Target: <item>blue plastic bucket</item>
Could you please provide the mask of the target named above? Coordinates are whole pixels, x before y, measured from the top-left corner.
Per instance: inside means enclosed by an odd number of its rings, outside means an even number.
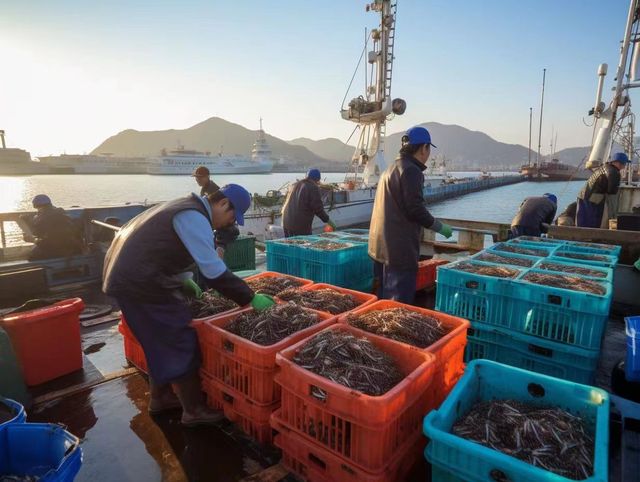
[[[65,430],[60,425],[40,423],[14,423],[5,426],[0,432],[0,478],[5,475],[23,477],[27,476],[38,477],[38,482],[70,482],[74,480],[82,465],[82,452],[79,446],[79,439]]]
[[[0,430],[5,426],[12,423],[24,423],[26,419],[26,414],[23,405],[13,400],[6,398],[0,396],[0,406],[3,405],[10,408],[14,413],[14,417],[0,424]]]
[[[640,316],[625,317],[627,342],[627,348],[625,366],[625,377],[627,381],[640,382]]]

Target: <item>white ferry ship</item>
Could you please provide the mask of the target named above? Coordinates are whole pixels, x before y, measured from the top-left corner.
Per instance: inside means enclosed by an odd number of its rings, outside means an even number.
[[[38,158],[41,164],[48,167],[51,174],[146,174],[149,161],[143,157],[128,157],[116,156],[109,154],[91,155],[69,154],[64,154],[57,156],[42,156]]]
[[[221,153],[217,155],[191,150],[187,150],[182,147],[176,150],[169,151],[163,150],[160,157],[150,159],[147,169],[147,174],[160,175],[191,175],[198,166],[206,166],[212,174],[253,174],[270,173],[273,168],[272,152],[266,140],[261,120],[258,138],[253,145],[250,158],[240,155],[228,156]]]

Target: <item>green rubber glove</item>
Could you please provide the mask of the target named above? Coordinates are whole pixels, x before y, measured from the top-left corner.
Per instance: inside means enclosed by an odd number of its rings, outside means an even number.
[[[202,290],[193,279],[187,279],[183,281],[183,289],[186,294],[191,296],[197,299],[201,298],[203,293]]]
[[[250,304],[257,312],[263,311],[269,308],[275,304],[274,300],[271,296],[263,294],[255,294]]]
[[[634,264],[635,265],[633,265],[636,270],[640,271],[640,258],[638,258]]]
[[[440,234],[447,238],[451,238],[452,234],[453,234],[451,226],[445,223],[442,223],[442,226],[439,232],[439,234]]]
[[[337,226],[330,218],[329,221],[327,223],[334,231],[337,230]]]

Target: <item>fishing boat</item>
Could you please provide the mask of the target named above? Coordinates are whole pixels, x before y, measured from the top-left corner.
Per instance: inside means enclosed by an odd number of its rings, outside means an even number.
[[[18,148],[7,148],[5,141],[5,131],[0,129],[0,175],[26,175],[47,173],[48,169],[40,163],[32,161],[30,153],[28,151]]]

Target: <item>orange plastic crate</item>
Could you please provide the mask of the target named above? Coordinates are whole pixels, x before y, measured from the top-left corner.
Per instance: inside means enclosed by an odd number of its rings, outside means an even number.
[[[72,298],[45,307],[14,314],[2,318],[2,325],[10,338],[23,374],[26,385],[31,386],[37,385],[81,369],[83,365],[83,356],[81,342],[79,316],[85,306],[82,298]]]
[[[464,352],[467,341],[467,330],[470,326],[470,322],[465,319],[436,311],[405,304],[391,300],[380,300],[351,312],[355,315],[372,311],[376,311],[394,308],[402,308],[436,318],[450,331],[445,336],[430,346],[422,349],[434,355],[436,364],[435,383],[435,388],[438,394],[438,405],[444,400],[464,371]],[[347,315],[341,315],[338,319],[339,323],[347,324]],[[386,338],[355,328],[358,332],[380,338]],[[389,341],[411,346],[394,340]]]
[[[251,420],[259,424],[269,423],[270,417],[273,412],[278,409],[280,405],[280,401],[267,405],[260,405],[255,403],[240,393],[227,386],[218,380],[211,378],[206,372],[202,372],[203,388],[209,400],[215,401],[221,406],[230,408],[242,416]]]
[[[203,369],[212,377],[224,383],[250,399],[255,403],[264,405],[276,402],[280,397],[280,392],[274,381],[276,369],[276,353],[336,322],[337,317],[321,312],[315,311],[320,317],[321,321],[306,329],[299,331],[275,344],[268,346],[260,345],[226,331],[224,327],[239,315],[252,310],[252,308],[247,308],[230,314],[211,319],[204,323],[201,335],[202,341],[206,348],[203,352]]]
[[[296,280],[302,283],[299,288],[310,285],[314,283],[314,281],[308,279],[302,278],[287,274],[277,272],[273,271],[267,271],[260,273],[244,278],[245,281],[249,281],[262,278],[279,277],[284,277]]]
[[[450,261],[439,259],[430,259],[428,260],[420,261],[418,264],[418,272],[416,280],[416,291],[428,288],[435,285],[437,274],[437,266],[446,264]]]
[[[353,311],[369,305],[378,299],[376,295],[353,290],[325,283],[318,283],[305,286],[301,290],[310,291],[315,291],[323,289],[330,289],[339,293],[351,295],[356,301],[358,305]],[[340,315],[331,315],[335,317]]]
[[[274,444],[282,450],[282,458],[281,463],[290,471],[303,480],[310,482],[402,482],[421,456],[427,441],[420,435],[407,440],[404,447],[390,460],[384,470],[374,473],[366,472],[336,456],[329,451],[308,441],[294,432],[282,431],[275,436]]]
[[[281,371],[276,376],[276,381],[282,388],[281,409],[271,416],[272,426],[277,430],[284,428],[298,433],[314,444],[318,444],[367,472],[377,472],[382,470],[407,439],[412,437],[420,431],[420,419],[437,405],[433,379],[436,367],[434,355],[410,346],[393,342],[384,338],[371,336],[344,324],[336,324],[322,331],[342,331],[367,338],[377,347],[393,357],[405,378],[387,393],[376,397],[352,390],[302,368],[293,362],[294,355],[309,340],[303,340],[278,354],[276,359]],[[321,399],[314,395],[322,391],[326,395]]]

